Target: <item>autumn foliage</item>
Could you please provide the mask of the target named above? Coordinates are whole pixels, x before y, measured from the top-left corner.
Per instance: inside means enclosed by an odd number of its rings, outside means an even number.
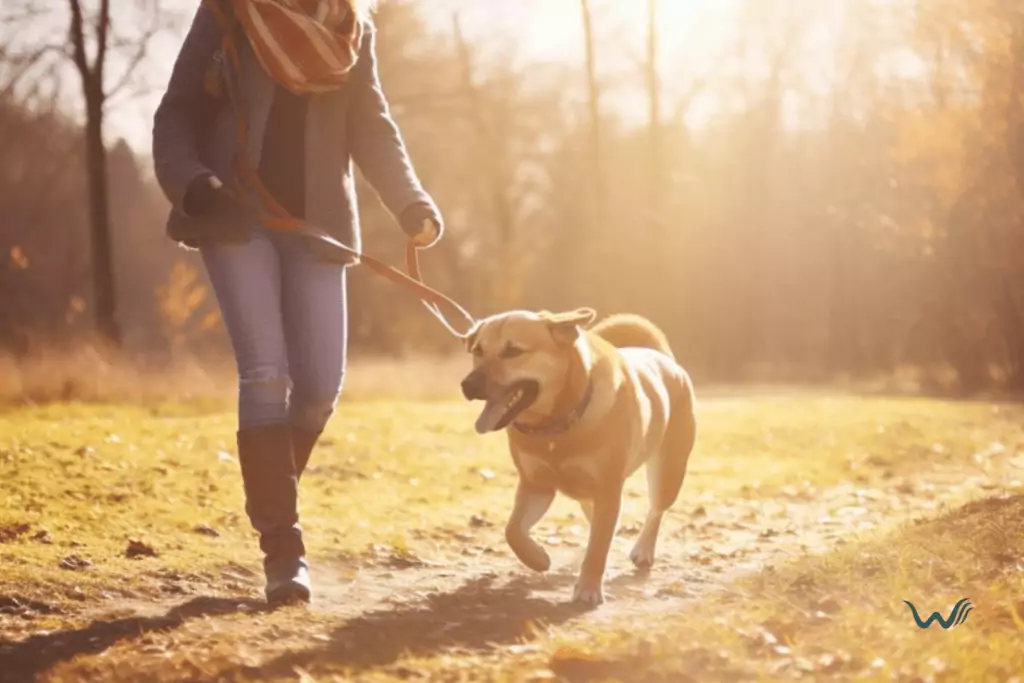
[[[552,308],[589,304],[603,313],[628,310],[649,316],[667,331],[680,358],[701,381],[861,379],[902,373],[923,389],[1024,389],[1024,99],[1024,12],[1011,0],[904,0],[900,2],[775,0],[739,2],[727,39],[702,61],[649,60],[645,30],[625,31],[611,19],[608,0],[583,3],[592,27],[594,79],[588,80],[583,46],[576,61],[556,64],[509,58],[518,26],[496,26],[486,40],[428,13],[423,1],[390,0],[378,11],[382,77],[418,169],[449,220],[445,244],[425,256],[427,278],[479,315],[517,306]],[[37,87],[0,88],[0,346],[14,353],[81,340],[91,329],[90,265],[81,133],[39,77]],[[113,144],[108,165],[119,317],[128,351],[180,355],[224,352],[225,342],[200,262],[162,237],[166,204],[155,190],[144,154]],[[386,354],[458,350],[411,297],[359,270],[351,277],[352,352]],[[366,249],[399,263],[402,236],[365,186],[361,194]]]

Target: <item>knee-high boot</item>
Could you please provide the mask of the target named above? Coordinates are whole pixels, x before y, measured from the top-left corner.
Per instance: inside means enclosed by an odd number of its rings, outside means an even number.
[[[285,423],[241,429],[237,435],[237,442],[246,500],[246,512],[253,526],[260,535],[260,546],[264,554],[264,568],[267,580],[265,591],[268,602],[272,604],[310,600],[311,586],[298,512],[298,477],[294,456],[291,427]]]
[[[315,432],[297,428],[293,426],[291,430],[294,459],[297,477],[301,477],[306,468],[313,450],[319,439],[322,432]]]

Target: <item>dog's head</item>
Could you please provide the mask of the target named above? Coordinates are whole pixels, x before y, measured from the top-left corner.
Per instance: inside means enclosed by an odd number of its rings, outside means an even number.
[[[473,369],[462,381],[462,392],[467,400],[483,400],[485,404],[475,424],[477,432],[481,434],[504,429],[526,410],[543,414],[553,406],[555,397],[565,384],[568,371],[574,361],[579,359],[580,350],[577,343],[581,335],[580,330],[593,322],[597,314],[592,309],[585,308],[561,313],[514,311],[493,316],[480,321],[466,337],[466,347],[473,357]]]

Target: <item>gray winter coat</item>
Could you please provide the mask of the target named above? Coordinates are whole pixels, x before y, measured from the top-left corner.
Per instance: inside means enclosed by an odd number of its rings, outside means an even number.
[[[353,159],[392,216],[398,217],[413,204],[427,204],[430,215],[440,224],[438,212],[416,176],[398,129],[391,116],[377,71],[374,29],[368,25],[357,62],[345,86],[336,91],[312,96],[308,107],[305,136],[305,218],[345,244],[360,250],[360,237],[353,167]],[[173,68],[168,88],[154,116],[153,155],[157,180],[172,204],[166,232],[175,241],[192,245],[209,241],[246,239],[253,218],[242,215],[188,216],[181,205],[186,189],[194,178],[211,172],[231,186],[237,186],[233,160],[238,139],[237,122],[228,103],[211,97],[204,88],[204,77],[219,46],[219,29],[210,10],[204,4],[197,12]],[[266,123],[275,92],[275,84],[266,74],[246,41],[238,42],[240,65],[236,80],[248,123],[248,154],[253,167],[258,167]]]

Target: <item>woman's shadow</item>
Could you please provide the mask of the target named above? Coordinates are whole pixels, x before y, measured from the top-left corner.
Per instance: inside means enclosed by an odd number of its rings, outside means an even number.
[[[106,620],[98,620],[82,628],[61,630],[33,636],[18,642],[6,642],[0,638],[0,681],[33,681],[37,675],[62,662],[67,661],[79,655],[101,653],[122,640],[138,636],[144,632],[173,630],[189,619],[230,614],[242,611],[265,611],[265,602],[246,598],[197,597],[159,616],[137,616]]]

